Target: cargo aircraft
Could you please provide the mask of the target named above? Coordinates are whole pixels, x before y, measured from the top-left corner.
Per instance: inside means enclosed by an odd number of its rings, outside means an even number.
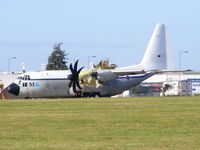
[[[120,68],[107,70],[95,69],[83,70],[83,66],[78,70],[78,59],[73,66],[71,63],[68,70],[64,71],[51,71],[29,72],[24,73],[18,76],[15,82],[11,84],[5,89],[11,94],[21,98],[46,98],[79,97],[108,97],[116,95],[122,93],[122,92],[138,85],[143,81],[148,78],[158,73],[169,71],[166,70],[168,65],[168,54],[166,40],[166,32],[164,24],[157,24],[155,28],[144,55],[142,60],[140,64]]]

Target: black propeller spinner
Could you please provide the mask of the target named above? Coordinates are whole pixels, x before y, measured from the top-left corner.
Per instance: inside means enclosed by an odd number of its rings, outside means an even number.
[[[74,67],[73,67],[71,62],[70,67],[71,74],[67,76],[69,77],[68,78],[70,81],[68,87],[69,85],[69,88],[73,87],[74,94],[75,93],[77,93],[76,87],[77,87],[81,90],[82,89],[79,83],[79,75],[81,71],[84,67],[83,67],[78,70],[77,71],[78,61],[79,61],[78,59],[75,63]]]

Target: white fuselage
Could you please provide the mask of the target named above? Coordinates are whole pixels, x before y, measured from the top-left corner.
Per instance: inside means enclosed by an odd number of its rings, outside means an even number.
[[[19,76],[15,82],[16,84],[20,86],[20,91],[18,97],[23,98],[45,98],[66,97],[75,97],[75,95],[72,90],[68,85],[70,81],[67,77],[70,73],[70,71],[44,71],[40,72],[28,72],[23,74]],[[100,96],[111,96],[122,93],[123,91],[128,89],[134,86],[136,86],[144,80],[155,74],[152,71],[151,73],[141,74],[143,75],[122,76],[105,83],[98,87],[94,86],[82,86],[84,92],[87,93],[99,93]]]

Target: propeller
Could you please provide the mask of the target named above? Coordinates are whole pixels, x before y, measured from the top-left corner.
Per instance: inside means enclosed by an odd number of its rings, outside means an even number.
[[[76,87],[77,87],[81,90],[82,89],[79,83],[79,75],[81,71],[84,67],[80,68],[79,70],[77,69],[78,65],[78,61],[80,60],[77,60],[74,65],[74,67],[72,66],[72,62],[69,67],[69,68],[71,72],[70,76],[69,74],[68,77],[68,78],[70,81],[68,85],[70,89],[72,86],[74,93],[77,93]]]

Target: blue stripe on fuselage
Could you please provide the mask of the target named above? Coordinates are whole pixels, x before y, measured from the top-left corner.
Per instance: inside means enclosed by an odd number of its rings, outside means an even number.
[[[44,80],[68,80],[68,78],[48,78],[44,79],[29,79],[31,80],[35,80],[33,81],[41,80],[39,81]]]
[[[119,79],[125,79],[138,78],[143,78],[147,76],[153,72],[151,72],[140,76],[131,76],[127,75],[129,76],[123,76],[117,78]]]

